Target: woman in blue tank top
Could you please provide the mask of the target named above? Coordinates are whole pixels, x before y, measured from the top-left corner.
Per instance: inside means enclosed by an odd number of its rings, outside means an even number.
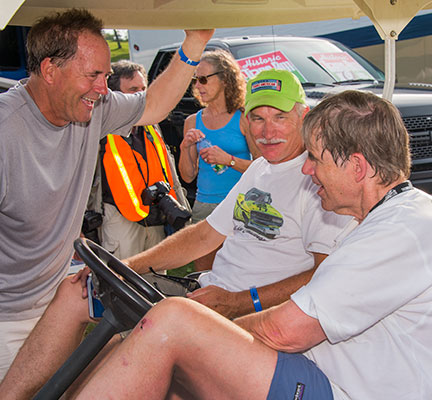
[[[249,134],[247,121],[243,114],[244,99],[246,86],[245,79],[237,63],[230,53],[222,50],[204,52],[196,71],[196,75],[193,79],[193,92],[195,97],[204,108],[197,113],[189,116],[185,121],[184,128],[184,137],[180,147],[179,172],[185,182],[192,182],[197,176],[197,190],[192,219],[194,223],[205,219],[212,211],[225,197],[251,163],[259,154],[254,141]],[[209,255],[195,261],[195,270],[201,270],[211,268],[215,251]]]

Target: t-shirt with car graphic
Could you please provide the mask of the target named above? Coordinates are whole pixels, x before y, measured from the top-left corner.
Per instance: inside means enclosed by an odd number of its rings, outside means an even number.
[[[235,220],[243,222],[245,228],[253,231],[269,239],[273,239],[281,233],[279,229],[283,224],[284,220],[282,215],[276,208],[271,205],[272,201],[271,194],[256,188],[251,188],[246,194],[240,193],[238,194],[233,216]]]
[[[308,154],[304,153],[294,159],[278,164],[270,164],[262,156],[252,163],[226,197],[206,220],[215,230],[226,237],[222,247],[217,253],[211,271],[201,275],[200,281],[204,286],[212,284],[231,291],[247,290],[252,286],[261,286],[273,283],[312,268],[314,264],[314,253],[329,254],[337,245],[338,241],[346,235],[345,228],[352,218],[324,211],[321,206],[321,201],[317,193],[318,188],[309,177],[302,174],[301,169]]]

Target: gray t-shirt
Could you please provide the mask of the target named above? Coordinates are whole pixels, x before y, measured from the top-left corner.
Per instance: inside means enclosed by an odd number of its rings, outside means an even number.
[[[138,121],[144,109],[145,94],[126,95],[110,92],[95,106],[90,123],[71,123],[63,127],[57,127],[47,121],[23,86],[19,84],[0,97],[0,320],[20,320],[39,316],[52,298],[58,285],[67,273],[73,252],[73,241],[79,237],[84,213],[92,182],[100,139],[110,133],[127,135],[132,125]]]

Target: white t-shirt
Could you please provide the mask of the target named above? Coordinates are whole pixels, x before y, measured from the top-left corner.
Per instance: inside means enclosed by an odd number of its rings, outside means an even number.
[[[308,315],[318,319],[329,339],[304,354],[314,361],[328,377],[332,384],[335,399],[377,399],[382,400],[407,399],[432,399],[432,251],[431,238],[432,216],[432,197],[414,188],[392,198],[373,210],[357,228],[345,238],[338,249],[320,265],[309,284],[300,289],[292,296],[292,300]]]
[[[346,234],[343,230],[353,217],[340,216],[323,210],[316,186],[309,176],[302,175],[301,168],[306,158],[306,152],[294,159],[280,164],[270,164],[262,157],[253,162],[224,200],[207,219],[208,223],[221,234],[227,236],[222,248],[217,252],[211,272],[202,275],[199,282],[204,286],[213,284],[230,291],[239,291],[246,290],[253,286],[264,286],[313,268],[314,264],[313,252],[328,254],[337,246],[338,240]]]

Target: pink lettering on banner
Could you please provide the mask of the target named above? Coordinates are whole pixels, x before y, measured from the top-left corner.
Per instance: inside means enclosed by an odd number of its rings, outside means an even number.
[[[305,80],[301,74],[296,68],[292,62],[280,51],[275,51],[268,53],[262,54],[237,60],[237,61],[241,68],[243,73],[247,79],[251,79],[260,72],[264,70],[273,69],[282,69],[290,71],[296,74],[303,83]]]
[[[260,66],[272,64],[277,63],[283,62],[280,51],[279,54],[273,54],[267,57],[265,56],[259,56],[251,58],[243,59],[245,64],[241,67],[243,68],[255,68]]]

